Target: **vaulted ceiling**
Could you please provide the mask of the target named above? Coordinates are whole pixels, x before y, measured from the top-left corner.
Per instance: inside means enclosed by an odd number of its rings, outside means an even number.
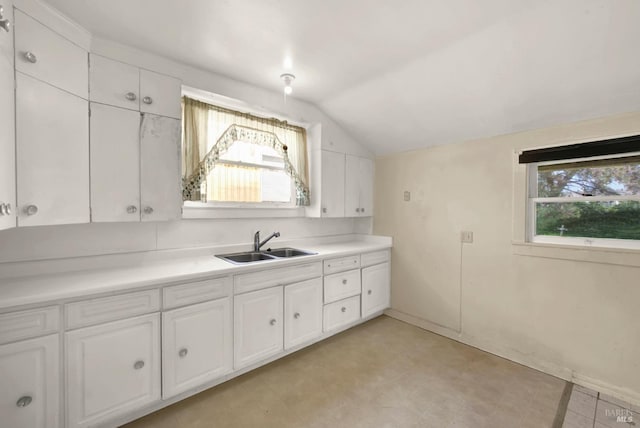
[[[284,57],[293,59],[292,71],[296,76],[294,96],[318,105],[356,139],[379,154],[502,134],[640,109],[640,0],[355,0],[191,0],[187,1],[131,0],[92,1],[47,0],[52,5],[95,34],[269,89],[281,90]]]

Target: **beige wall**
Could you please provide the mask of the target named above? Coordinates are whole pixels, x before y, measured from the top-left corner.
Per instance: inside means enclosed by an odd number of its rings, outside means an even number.
[[[640,403],[640,317],[637,309],[640,302],[640,268],[632,266],[552,258],[557,253],[536,247],[537,257],[514,254],[519,248],[512,243],[524,223],[520,218],[523,192],[521,180],[515,179],[523,170],[514,164],[514,153],[526,147],[536,147],[640,132],[640,113],[636,113],[540,130],[391,155],[377,160],[374,233],[394,237],[392,269],[392,314],[448,336],[565,378]],[[474,231],[474,244],[460,244],[460,233],[464,230]],[[640,252],[628,252],[620,256],[640,267]],[[411,201],[403,201],[403,191],[411,191]],[[584,259],[589,257],[589,250],[574,252]]]

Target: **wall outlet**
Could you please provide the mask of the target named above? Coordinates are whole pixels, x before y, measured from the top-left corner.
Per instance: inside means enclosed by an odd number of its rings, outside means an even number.
[[[462,231],[461,234],[461,242],[464,243],[473,243],[473,232],[471,231]]]
[[[404,201],[410,201],[410,192],[408,191],[404,191]]]

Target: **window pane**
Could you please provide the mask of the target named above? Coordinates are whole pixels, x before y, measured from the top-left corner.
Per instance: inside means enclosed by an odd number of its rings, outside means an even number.
[[[581,237],[592,238],[632,239],[640,240],[640,201],[607,201],[605,202],[579,202],[557,203],[536,203],[536,235]]]
[[[261,194],[263,202],[290,202],[292,193],[292,187],[291,178],[284,171],[280,171],[263,169],[261,172],[262,184]]]
[[[607,195],[640,195],[640,156],[622,158],[548,165],[538,167],[538,197],[596,196]]]
[[[220,156],[220,160],[248,163],[259,165],[272,166],[280,167],[284,168],[284,161],[282,155],[278,154],[272,147],[259,145],[240,141],[236,141]]]

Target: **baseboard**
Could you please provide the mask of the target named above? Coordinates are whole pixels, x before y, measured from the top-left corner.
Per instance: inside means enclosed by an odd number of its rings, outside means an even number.
[[[636,406],[640,406],[640,392],[619,387],[597,379],[592,378],[567,367],[563,367],[551,362],[537,358],[533,358],[528,354],[523,354],[516,351],[480,338],[470,337],[458,332],[433,323],[418,317],[393,309],[388,309],[383,313],[393,318],[432,332],[497,356],[556,377],[594,390],[609,395]]]

